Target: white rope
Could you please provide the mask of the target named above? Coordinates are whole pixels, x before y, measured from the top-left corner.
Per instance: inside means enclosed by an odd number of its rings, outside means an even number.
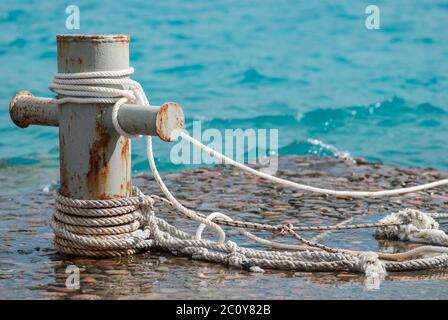
[[[415,192],[448,184],[448,179],[444,179],[437,181],[417,186],[397,189],[377,191],[343,191],[321,188],[306,185],[280,178],[274,176],[254,169],[249,167],[230,158],[207,146],[190,136],[185,132],[180,132],[181,137],[195,146],[209,153],[222,161],[226,164],[232,165],[242,170],[259,177],[273,182],[279,184],[296,189],[314,192],[316,193],[341,196],[360,197],[374,197],[389,196]]]
[[[365,272],[366,282],[375,287],[388,271],[416,270],[440,267],[448,265],[448,236],[440,230],[429,214],[405,211],[389,216],[377,224],[295,227],[290,225],[278,226],[237,221],[222,213],[215,212],[207,216],[183,206],[172,194],[163,182],[155,164],[151,136],[146,136],[148,161],[156,181],[166,198],[145,195],[134,187],[132,197],[106,200],[81,200],[66,198],[59,194],[56,198],[55,211],[50,223],[56,235],[55,242],[56,249],[63,253],[101,257],[126,255],[158,247],[190,256],[194,259],[226,264],[255,272],[263,272],[262,268],[292,269],[310,271],[324,271],[347,270]],[[130,68],[125,70],[68,74],[56,74],[50,89],[59,95],[54,101],[59,104],[70,103],[84,104],[89,103],[113,103],[112,121],[117,132],[126,137],[134,138],[121,128],[118,119],[118,110],[124,103],[150,105],[144,91],[138,82],[128,78],[134,71]],[[306,239],[299,235],[296,231],[325,230],[338,230],[365,227],[377,227],[376,237],[381,238],[397,238],[407,241],[437,244],[442,247],[423,246],[404,253],[390,254],[334,249]],[[208,147],[183,132],[181,137],[225,162],[264,179],[294,188],[321,193],[357,197],[374,197],[412,192],[447,184],[448,179],[413,187],[391,190],[365,192],[359,191],[340,191],[313,187],[282,179],[253,169],[235,161]],[[185,218],[196,221],[199,225],[194,236],[181,230],[155,215],[153,207],[155,198],[168,204]],[[241,247],[231,241],[226,241],[226,235],[220,224],[235,228],[239,233],[260,244],[287,251],[268,251]],[[248,232],[247,228],[252,228],[277,233],[284,236],[289,236],[298,241],[299,245],[266,240]],[[202,233],[207,226],[218,235],[218,241],[202,239]],[[446,218],[447,214],[437,214]]]
[[[85,104],[92,103],[114,103],[112,114],[112,121],[115,129],[122,135],[128,138],[138,137],[125,132],[121,127],[118,120],[118,111],[120,106],[125,103],[139,104],[150,106],[150,104],[143,89],[139,83],[128,78],[134,71],[133,67],[125,70],[76,73],[64,74],[66,73],[57,73],[54,77],[53,83],[48,87],[51,91],[64,96],[53,100],[58,104],[71,103]],[[218,234],[220,243],[225,242],[225,234],[221,227],[211,221],[204,218],[198,215],[193,211],[188,209],[178,202],[165,185],[160,176],[156,167],[152,150],[152,145],[151,136],[146,137],[148,157],[152,171],[157,182],[167,198],[176,208],[186,216],[208,226]],[[98,86],[100,84],[111,84],[109,80],[113,80],[113,84],[122,87],[122,89]],[[70,95],[65,98],[64,95]]]

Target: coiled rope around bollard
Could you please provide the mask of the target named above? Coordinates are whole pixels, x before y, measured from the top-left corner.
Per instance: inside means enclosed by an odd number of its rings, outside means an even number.
[[[153,245],[153,241],[149,239],[149,231],[144,229],[148,222],[148,214],[152,211],[153,199],[145,196],[137,189],[133,188],[134,197],[105,200],[77,200],[68,198],[58,194],[55,200],[55,211],[49,222],[55,233],[55,248],[62,253],[74,255],[100,257],[109,257],[130,255],[149,248]]]
[[[438,229],[438,225],[433,218],[447,217],[447,214],[427,214],[416,210],[406,209],[382,219],[379,223],[350,225],[297,227],[290,225],[277,226],[234,220],[226,215],[216,212],[208,216],[185,207],[174,197],[164,183],[155,165],[151,136],[146,136],[148,161],[156,181],[167,198],[145,195],[138,189],[134,187],[132,197],[106,200],[83,200],[71,199],[58,194],[55,201],[55,211],[49,222],[55,233],[55,246],[58,251],[65,254],[98,257],[110,257],[123,256],[159,248],[183,254],[195,259],[229,265],[256,272],[266,268],[311,271],[332,271],[347,270],[366,273],[368,279],[382,279],[387,271],[417,270],[442,267],[448,264],[448,236]],[[117,117],[120,106],[126,103],[150,105],[143,89],[139,83],[128,78],[134,70],[130,68],[125,70],[66,74],[57,73],[49,89],[63,97],[54,100],[57,104],[72,103],[113,103],[112,121],[116,130],[122,135],[131,138],[137,137],[127,133],[121,128]],[[376,238],[396,239],[431,244],[398,254],[375,253],[332,248],[304,238],[296,232],[316,230],[342,230],[354,228],[377,228]],[[264,179],[293,188],[324,194],[339,195],[354,197],[377,197],[408,193],[448,184],[448,179],[407,188],[378,191],[342,191],[312,187],[276,177],[253,169],[229,158],[194,139],[185,132],[181,132],[179,136],[228,164]],[[195,236],[185,232],[156,216],[153,206],[155,201],[167,204],[182,218],[196,221],[199,225]],[[236,228],[241,234],[258,243],[279,250],[269,251],[241,247],[231,241],[226,241],[226,235],[221,226]],[[262,230],[292,237],[300,244],[290,244],[267,240],[254,235],[248,229]],[[202,232],[207,226],[219,236],[218,241],[202,239]]]

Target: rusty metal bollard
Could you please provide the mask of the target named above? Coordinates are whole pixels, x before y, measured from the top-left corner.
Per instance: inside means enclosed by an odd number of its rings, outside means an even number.
[[[131,140],[122,136],[114,129],[111,116],[113,104],[84,104],[66,103],[58,106],[48,98],[35,97],[27,91],[21,91],[12,98],[10,105],[10,116],[14,123],[22,128],[32,125],[59,126],[60,164],[60,191],[62,195],[76,199],[108,199],[130,197],[132,188],[131,175]],[[57,35],[58,73],[71,73],[105,71],[115,71],[129,68],[129,35],[124,35]],[[130,134],[159,136],[163,141],[170,141],[171,133],[184,128],[184,117],[182,109],[178,104],[170,102],[158,107],[153,106],[123,105],[119,108],[118,119],[121,127]]]

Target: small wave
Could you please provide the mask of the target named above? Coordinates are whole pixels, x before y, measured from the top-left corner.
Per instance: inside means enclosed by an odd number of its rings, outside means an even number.
[[[415,107],[408,105],[404,99],[395,96],[380,102],[364,106],[354,106],[342,108],[320,108],[304,113],[300,118],[300,124],[316,132],[327,132],[334,129],[342,128],[350,124],[364,124],[367,122],[375,122],[375,126],[396,126],[402,124],[408,123],[412,120],[432,120],[430,119],[438,120],[442,116],[447,117],[447,112],[441,108],[428,103],[424,103],[420,104]]]
[[[356,162],[348,151],[341,151],[335,146],[327,144],[320,140],[316,139],[308,139],[301,141],[295,141],[279,149],[279,155],[310,155],[332,157],[345,160],[354,163]]]
[[[292,115],[262,115],[248,118],[235,118],[231,119],[221,118],[214,118],[210,119],[200,118],[187,118],[186,122],[190,127],[193,121],[202,121],[204,128],[242,128],[240,129],[249,128],[275,128],[289,126],[297,126],[298,124],[297,117]]]
[[[38,56],[39,59],[46,60],[52,60],[52,61],[57,58],[57,55],[55,51],[46,51],[39,55]]]
[[[239,83],[242,84],[274,84],[281,83],[287,81],[287,79],[279,77],[275,77],[264,75],[259,72],[255,69],[254,68],[250,68],[243,72],[244,73],[238,74],[237,73],[236,78],[240,78]]]
[[[6,14],[0,17],[0,23],[16,22],[23,17],[27,16],[25,11],[20,9],[15,9],[17,10],[13,10],[6,12]]]
[[[205,68],[203,64],[192,64],[190,65],[183,65],[167,68],[163,68],[155,70],[155,73],[172,74],[183,73],[192,72],[196,72],[201,71]]]
[[[318,152],[319,153],[320,153],[325,150],[328,151],[332,152],[334,155],[334,157],[346,160],[353,162],[355,162],[355,161],[352,157],[348,151],[342,151],[335,147],[335,146],[327,144],[319,140],[315,139],[307,139],[306,141],[311,144],[315,146],[319,147]]]
[[[21,38],[19,37],[9,43],[9,47],[22,48],[24,48],[26,46],[27,42],[24,38]]]

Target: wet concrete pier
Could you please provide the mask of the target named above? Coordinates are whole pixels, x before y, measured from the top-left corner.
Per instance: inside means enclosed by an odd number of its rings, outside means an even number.
[[[198,262],[165,253],[147,253],[119,259],[102,259],[72,258],[59,255],[53,248],[53,235],[46,222],[52,211],[53,193],[43,191],[37,192],[2,194],[0,201],[0,299],[120,299],[203,298],[208,299],[231,298],[271,298],[288,299],[345,298],[349,299],[364,298],[423,298],[448,298],[448,289],[445,284],[448,278],[448,270],[407,273],[390,273],[379,290],[367,291],[363,284],[364,276],[346,272],[326,273],[283,272],[268,270],[263,274],[255,274],[215,264]],[[274,224],[289,223],[296,225],[329,225],[352,219],[350,223],[373,222],[379,220],[387,213],[406,208],[415,208],[429,212],[448,212],[448,187],[440,187],[432,190],[399,196],[371,199],[355,199],[347,197],[329,197],[283,188],[225,166],[166,173],[163,176],[172,193],[187,206],[208,213],[219,211],[242,220]],[[448,174],[429,168],[406,168],[368,162],[360,158],[354,163],[342,159],[288,156],[280,158],[277,176],[316,186],[338,189],[377,190],[410,186],[445,178]],[[373,229],[334,232],[322,234],[310,232],[302,234],[308,238],[318,236],[319,241],[329,246],[368,250],[380,250],[394,252],[405,250],[414,245],[397,242],[377,242],[372,236]],[[198,225],[176,217],[165,206],[157,206],[159,215],[192,233]],[[141,188],[145,193],[162,195],[150,175],[133,177],[133,183]],[[80,289],[66,288],[66,267],[74,264],[80,268]],[[257,246],[230,229],[229,238],[241,245]],[[276,236],[268,233],[255,233],[271,240]],[[210,237],[214,235],[205,232],[203,236]],[[442,220],[441,229],[446,230]]]

